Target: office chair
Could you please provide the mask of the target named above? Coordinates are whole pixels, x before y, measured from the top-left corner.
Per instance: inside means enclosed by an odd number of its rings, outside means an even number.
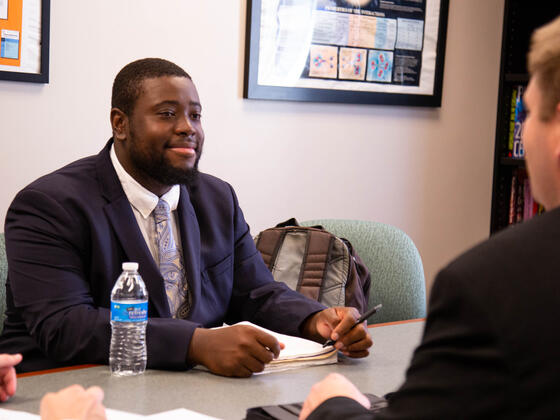
[[[382,323],[426,317],[426,296],[425,281],[422,262],[418,251],[412,240],[402,231],[393,226],[377,222],[369,221],[337,219],[318,219],[301,222],[301,225],[308,226],[320,225],[329,232],[349,240],[371,273],[371,283],[369,301],[370,308],[380,303],[383,305],[382,309],[368,319],[368,324]]]

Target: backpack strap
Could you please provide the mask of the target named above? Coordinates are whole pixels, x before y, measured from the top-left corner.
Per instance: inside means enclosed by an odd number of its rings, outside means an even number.
[[[322,286],[326,272],[327,264],[332,246],[333,237],[327,232],[323,232],[316,230],[309,230],[307,233],[308,237],[306,247],[305,257],[302,265],[302,269],[298,280],[297,291],[315,300],[320,300],[322,292]]]
[[[286,234],[286,230],[272,228],[260,233],[256,246],[256,247],[260,252],[264,262],[270,271],[272,271],[274,265],[280,248],[284,240]]]
[[[351,257],[349,274],[345,290],[345,306],[351,306],[355,307],[363,314],[368,308],[371,280],[371,276],[369,271],[365,264],[356,252],[354,248],[348,240],[344,238],[341,238],[346,245],[349,251]]]

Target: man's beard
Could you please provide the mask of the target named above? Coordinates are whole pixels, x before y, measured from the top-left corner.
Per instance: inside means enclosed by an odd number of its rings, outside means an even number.
[[[196,154],[197,154],[195,162],[192,168],[182,169],[173,167],[170,162],[166,159],[163,153],[158,158],[154,156],[148,156],[137,152],[138,148],[134,147],[136,140],[135,134],[131,131],[131,138],[133,146],[130,152],[130,158],[133,164],[139,169],[162,185],[171,186],[178,184],[184,184],[191,185],[197,178],[199,173],[198,168],[198,164],[203,150],[197,146]]]

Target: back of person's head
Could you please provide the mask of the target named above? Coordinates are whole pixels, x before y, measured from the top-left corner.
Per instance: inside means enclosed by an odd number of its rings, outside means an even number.
[[[191,79],[190,75],[179,66],[169,61],[158,58],[145,58],[130,63],[120,70],[116,76],[113,84],[112,93],[111,107],[119,109],[127,115],[131,115],[136,100],[141,93],[142,83],[145,79],[155,78],[167,76],[173,76],[184,77]]]
[[[547,121],[553,116],[557,105],[560,101],[560,16],[549,23],[537,29],[533,34],[531,39],[531,43],[528,55],[528,69],[531,77],[537,76],[538,84],[542,97],[541,115],[538,116],[543,120]]]

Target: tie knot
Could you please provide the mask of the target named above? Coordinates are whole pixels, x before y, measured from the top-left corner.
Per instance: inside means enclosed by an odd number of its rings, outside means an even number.
[[[168,220],[170,213],[170,208],[168,204],[165,200],[160,199],[154,210],[154,215],[156,223],[160,223],[164,221]]]

